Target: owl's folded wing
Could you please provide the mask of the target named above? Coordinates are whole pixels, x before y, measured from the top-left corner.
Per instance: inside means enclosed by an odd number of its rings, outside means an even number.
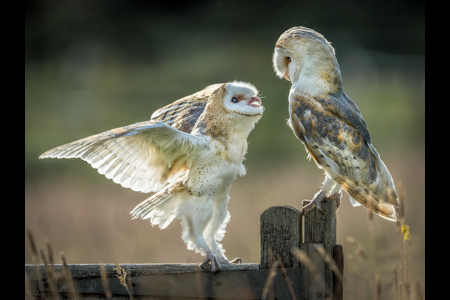
[[[323,168],[331,178],[337,182],[351,197],[352,204],[360,203],[379,215],[394,222],[397,218],[397,213],[399,205],[394,183],[392,178],[371,142],[371,138],[366,125],[357,107],[345,102],[340,102],[330,97],[330,101],[319,106],[311,106],[304,110],[293,110],[290,121],[293,131],[304,144],[306,149],[319,168]]]
[[[163,123],[155,121],[145,121],[136,124],[114,129],[60,146],[43,153],[39,158],[80,158],[86,161],[101,174],[127,188],[145,193],[157,191],[184,173],[190,166],[193,160],[200,155],[203,150],[208,148],[208,140],[204,137],[191,135],[171,127]]]

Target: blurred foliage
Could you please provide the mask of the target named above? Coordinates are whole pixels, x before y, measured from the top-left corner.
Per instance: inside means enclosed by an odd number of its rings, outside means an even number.
[[[160,107],[213,83],[230,81],[235,79],[251,82],[260,90],[267,111],[250,137],[248,164],[275,163],[297,159],[299,150],[304,156],[304,150],[285,124],[289,83],[276,78],[272,70],[271,59],[274,44],[280,34],[289,27],[299,25],[309,26],[325,35],[334,45],[341,66],[346,92],[360,108],[368,124],[377,148],[383,148],[388,143],[395,143],[397,149],[413,145],[423,147],[424,137],[424,14],[422,2],[364,2],[348,1],[327,3],[326,10],[321,2],[305,3],[298,1],[275,2],[213,1],[195,1],[180,3],[145,1],[26,1],[25,20],[25,157],[26,179],[55,166],[52,162],[43,164],[35,158],[42,152],[54,146],[113,128],[148,119],[153,111]]]

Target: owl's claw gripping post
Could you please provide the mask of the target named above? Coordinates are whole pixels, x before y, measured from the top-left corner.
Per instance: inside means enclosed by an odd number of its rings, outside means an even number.
[[[213,273],[221,270],[222,269],[221,265],[215,256],[211,251],[208,251],[206,255],[206,258],[198,266],[204,270],[208,270],[210,268]]]
[[[317,207],[318,210],[322,212],[321,204],[327,200],[325,199],[330,199],[336,201],[336,209],[339,208],[341,200],[341,193],[337,192],[331,193],[331,194],[327,196],[321,191],[314,196],[313,200],[303,200],[302,202],[303,206],[302,213],[304,216],[307,212],[315,207]]]
[[[325,194],[321,191],[317,193],[312,200],[303,200],[303,202],[302,202],[304,205],[302,209],[302,213],[304,216],[307,212],[315,207],[320,211],[322,211],[321,204],[322,203],[324,202],[326,198]]]

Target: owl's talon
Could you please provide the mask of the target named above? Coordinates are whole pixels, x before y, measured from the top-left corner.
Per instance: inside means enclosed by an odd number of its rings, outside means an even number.
[[[234,259],[230,261],[230,263],[237,264],[241,264],[242,262],[241,258],[237,257],[238,258],[234,258]]]
[[[306,199],[302,201],[303,206],[302,210],[302,214],[305,215],[306,215],[307,212],[315,207],[320,211],[322,212],[321,203],[323,203],[324,202],[326,198],[324,193],[322,192],[320,192],[316,194],[312,200],[306,200]]]
[[[200,268],[204,270],[209,270],[210,268],[213,273],[214,273],[221,270],[222,269],[221,265],[215,256],[211,251],[208,251],[206,255],[206,257],[199,265]]]
[[[311,202],[311,200],[305,199],[303,200],[302,201],[302,205],[305,206]]]

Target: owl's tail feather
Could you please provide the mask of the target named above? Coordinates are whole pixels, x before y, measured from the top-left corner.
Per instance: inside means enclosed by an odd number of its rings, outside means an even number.
[[[394,222],[398,221],[399,217],[399,213],[397,207],[393,205],[384,203],[381,203],[378,201],[369,200],[365,206],[370,210],[381,217],[387,220]]]
[[[177,209],[180,204],[179,201],[179,193],[181,189],[186,188],[180,180],[169,185],[160,191],[136,206],[130,213],[133,217],[133,219],[150,219],[152,226],[158,225],[162,229],[167,227],[177,215]]]
[[[341,186],[349,195],[353,206],[363,205],[368,209],[378,215],[390,221],[396,222],[400,217],[399,208],[399,201],[396,193],[395,188],[389,187],[385,190],[371,190],[370,186],[359,185],[350,180],[346,180],[340,183]]]

